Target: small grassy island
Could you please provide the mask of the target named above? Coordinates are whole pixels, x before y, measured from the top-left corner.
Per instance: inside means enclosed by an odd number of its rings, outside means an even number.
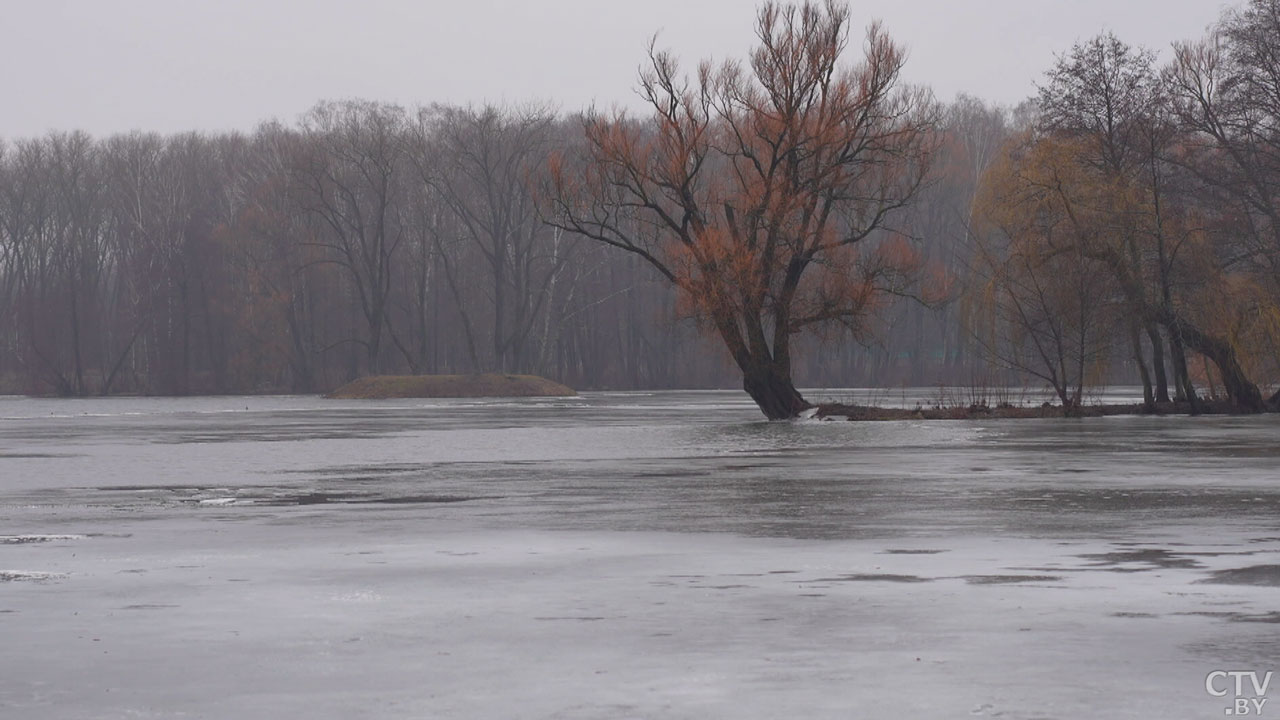
[[[485,373],[464,375],[401,375],[369,376],[355,380],[329,393],[327,397],[337,399],[445,398],[514,397],[569,397],[578,395],[572,388],[538,376]]]

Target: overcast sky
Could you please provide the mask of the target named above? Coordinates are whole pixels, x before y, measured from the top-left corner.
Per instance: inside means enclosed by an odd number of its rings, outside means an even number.
[[[99,135],[136,129],[163,131],[249,129],[269,117],[292,121],[318,100],[356,97],[402,103],[550,100],[567,112],[595,103],[633,105],[636,71],[649,36],[660,30],[660,44],[677,52],[691,68],[699,57],[741,57],[751,44],[755,0],[255,0],[0,0],[6,31],[0,46],[0,137],[24,137],[54,129],[84,129]],[[874,17],[883,20],[891,36],[909,47],[908,78],[931,86],[942,100],[963,92],[1012,104],[1033,93],[1035,81],[1063,49],[1106,28],[1128,41],[1167,53],[1171,41],[1199,36],[1225,5],[1213,0],[851,0],[857,33]]]

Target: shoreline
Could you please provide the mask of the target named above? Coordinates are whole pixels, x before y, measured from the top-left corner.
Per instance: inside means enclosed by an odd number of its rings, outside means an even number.
[[[1156,403],[1153,408],[1140,403],[1084,405],[1069,411],[1060,404],[1033,406],[1000,405],[993,407],[977,404],[968,406],[940,407],[893,408],[835,403],[820,403],[811,408],[807,417],[820,420],[837,421],[963,420],[1004,419],[1083,418],[1133,415],[1137,416],[1248,415],[1262,415],[1276,412],[1272,410],[1257,413],[1242,412],[1228,401],[1205,401],[1198,402],[1198,412],[1193,412],[1191,404],[1185,401]]]

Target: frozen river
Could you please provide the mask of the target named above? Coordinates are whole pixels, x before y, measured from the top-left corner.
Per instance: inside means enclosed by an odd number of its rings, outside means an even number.
[[[1103,418],[1084,420],[858,423],[805,421],[767,424],[740,392],[588,394],[558,400],[349,402],[307,398],[114,399],[71,401],[0,398],[0,718],[752,718],[929,719],[1220,718],[1240,700],[1266,700],[1260,717],[1280,717],[1280,418]],[[1278,675],[1263,693],[1225,676],[1207,676],[1216,671]]]

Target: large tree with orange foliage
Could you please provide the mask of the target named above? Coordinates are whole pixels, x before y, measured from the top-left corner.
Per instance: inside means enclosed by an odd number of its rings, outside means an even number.
[[[927,90],[906,87],[899,79],[906,55],[875,23],[868,29],[860,63],[842,64],[850,27],[848,8],[830,1],[822,6],[765,4],[757,13],[758,44],[746,62],[702,63],[693,79],[683,77],[673,56],[650,46],[649,66],[641,75],[640,91],[653,112],[646,122],[620,112],[607,116],[591,112],[585,119],[586,157],[560,159],[553,169],[549,222],[643,257],[680,290],[686,305],[719,334],[743,375],[744,388],[768,418],[791,418],[810,406],[792,384],[792,337],[811,327],[834,323],[864,333],[884,293],[902,290],[918,256],[887,226],[895,211],[909,204],[923,183],[935,141],[936,106]]]

